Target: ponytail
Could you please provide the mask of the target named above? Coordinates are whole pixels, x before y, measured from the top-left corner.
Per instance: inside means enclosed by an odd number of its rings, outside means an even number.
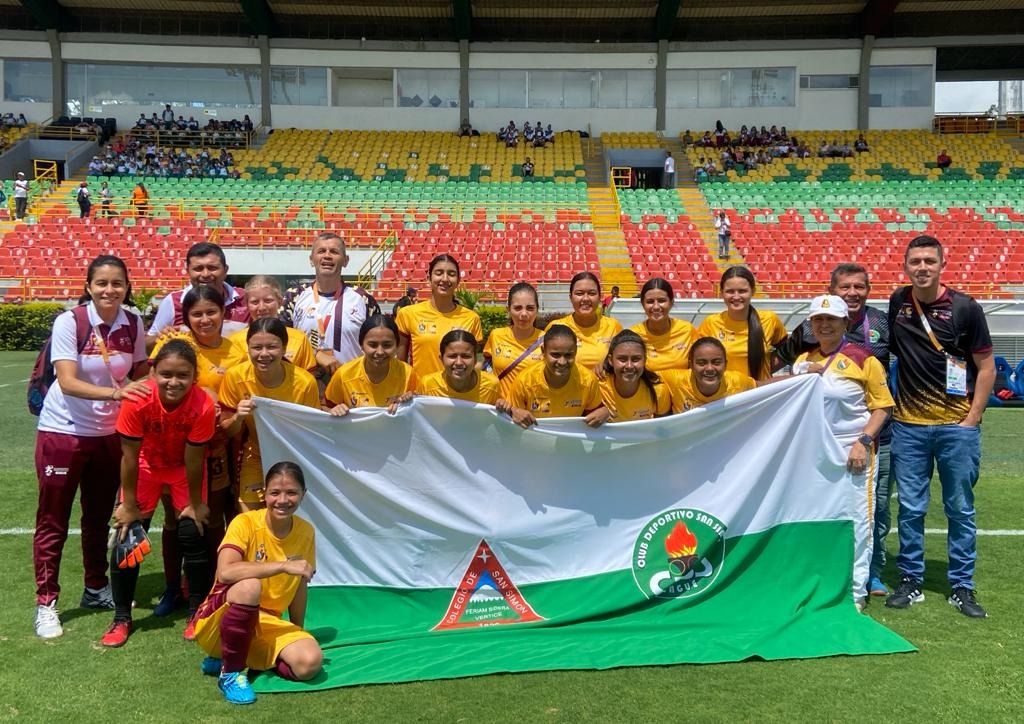
[[[763,327],[756,309],[751,304],[748,309],[747,320],[748,338],[747,342],[748,364],[749,376],[756,380],[761,379],[765,356],[765,340]]]

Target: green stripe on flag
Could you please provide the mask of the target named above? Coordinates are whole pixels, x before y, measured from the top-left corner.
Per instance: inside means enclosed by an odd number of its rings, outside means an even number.
[[[310,591],[307,625],[325,648],[324,672],[312,682],[294,684],[267,673],[256,678],[253,685],[258,692],[303,691],[355,685],[464,677],[495,673],[739,661],[754,657],[768,660],[915,651],[908,642],[855,609],[851,595],[852,533],[849,521],[781,524],[765,532],[727,539],[723,567],[704,592],[691,598],[649,599],[641,592],[631,570],[529,585],[519,585],[519,591],[543,622],[431,631],[446,616],[454,588],[405,590],[370,587],[313,587]]]

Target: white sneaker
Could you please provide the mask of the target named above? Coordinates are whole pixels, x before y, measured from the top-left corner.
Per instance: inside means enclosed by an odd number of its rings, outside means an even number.
[[[48,605],[37,605],[37,609],[35,621],[35,632],[38,637],[45,639],[50,639],[62,636],[63,630],[56,606],[55,601]]]

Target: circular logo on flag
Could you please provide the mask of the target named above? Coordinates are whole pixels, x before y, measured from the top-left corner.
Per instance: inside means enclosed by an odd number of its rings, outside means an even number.
[[[683,508],[666,511],[651,519],[640,531],[633,549],[632,566],[635,583],[648,598],[690,598],[702,594],[714,584],[724,564],[725,549],[724,536],[728,527],[714,516],[702,510]]]

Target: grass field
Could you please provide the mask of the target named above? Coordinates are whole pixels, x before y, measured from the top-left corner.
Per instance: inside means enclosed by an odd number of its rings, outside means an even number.
[[[37,722],[182,721],[409,721],[493,722],[502,721],[755,721],[762,720],[841,721],[937,720],[1018,721],[1024,716],[1024,655],[1022,538],[1017,535],[979,536],[978,590],[991,618],[980,622],[962,617],[945,602],[945,537],[937,533],[927,536],[926,602],[906,611],[891,611],[874,601],[867,612],[919,647],[919,653],[810,660],[507,675],[437,682],[343,689],[299,695],[263,695],[254,707],[232,708],[223,702],[213,680],[199,674],[200,651],[182,640],[183,615],[159,620],[148,615],[163,584],[159,555],[153,554],[140,577],[135,634],[123,650],[104,650],[96,643],[110,621],[110,613],[75,609],[82,586],[79,538],[68,540],[62,569],[64,637],[46,643],[33,635],[34,597],[30,534],[14,530],[32,528],[37,484],[33,470],[34,422],[24,406],[24,390],[34,353],[1,353],[0,364],[0,452],[0,557],[4,582],[0,598],[0,719]],[[1020,430],[1024,422],[1024,411],[991,410],[984,425],[982,479],[977,490],[978,526],[988,531],[1024,528],[1024,472]],[[933,503],[928,527],[944,528],[941,505]],[[895,552],[895,536],[889,539],[890,552]]]

